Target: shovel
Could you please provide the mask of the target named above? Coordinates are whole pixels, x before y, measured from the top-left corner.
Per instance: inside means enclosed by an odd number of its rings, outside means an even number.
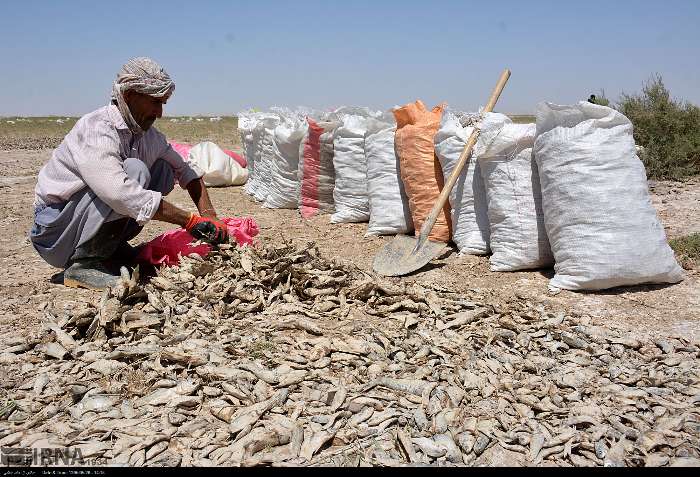
[[[408,274],[421,268],[442,253],[446,246],[445,242],[438,242],[427,239],[437,218],[448,199],[450,193],[471,154],[478,137],[479,131],[477,127],[472,133],[452,173],[446,183],[430,213],[423,225],[418,236],[396,235],[394,239],[380,250],[374,259],[373,266],[374,271],[384,276],[399,276]],[[494,107],[510,76],[510,70],[505,68],[483,112],[491,112]]]

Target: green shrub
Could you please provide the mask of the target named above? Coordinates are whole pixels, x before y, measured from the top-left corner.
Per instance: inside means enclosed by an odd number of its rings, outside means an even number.
[[[673,179],[678,180],[695,175],[700,174],[700,108],[688,102],[672,99],[660,76],[656,75],[645,84],[641,94],[622,94],[617,109],[628,117],[634,125],[634,137],[637,144],[643,146],[641,158],[645,165],[648,177],[656,179]]]
[[[603,106],[609,106],[610,102],[607,98],[604,91],[602,89],[598,95],[597,93],[594,103],[595,104]]]
[[[700,262],[700,233],[696,233],[690,235],[677,238],[669,241],[669,244],[676,253],[682,266],[687,269],[693,269],[695,264]]]

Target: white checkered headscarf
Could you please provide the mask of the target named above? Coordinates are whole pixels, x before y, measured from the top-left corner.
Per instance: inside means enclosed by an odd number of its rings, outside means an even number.
[[[171,95],[175,88],[175,84],[167,73],[158,63],[147,57],[137,57],[129,60],[122,68],[118,74],[112,89],[112,100],[117,102],[117,106],[129,128],[135,134],[140,134],[144,132],[134,119],[124,99],[124,93],[130,90],[158,98]]]

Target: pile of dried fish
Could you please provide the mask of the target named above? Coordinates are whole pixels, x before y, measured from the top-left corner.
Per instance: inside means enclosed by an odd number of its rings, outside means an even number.
[[[45,329],[31,340],[2,336],[0,364],[9,383],[0,405],[0,446],[77,448],[85,460],[97,458],[110,465],[150,466],[257,465],[363,466],[440,465],[682,466],[700,464],[700,373],[698,345],[679,337],[634,338],[592,325],[585,317],[549,312],[542,306],[522,299],[496,305],[485,303],[474,291],[468,296],[435,286],[424,286],[404,280],[379,278],[347,264],[323,259],[312,243],[302,249],[287,244],[253,249],[224,247],[204,259],[196,256],[184,258],[179,266],[161,269],[157,276],[141,284],[136,276],[124,276],[118,287],[103,294],[101,302],[63,311],[47,305]]]

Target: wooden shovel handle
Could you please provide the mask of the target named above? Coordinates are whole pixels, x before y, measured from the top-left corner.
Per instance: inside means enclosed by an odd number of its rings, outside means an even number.
[[[438,198],[429,215],[421,228],[416,247],[417,250],[427,239],[433,227],[440,212],[444,206],[454,185],[459,177],[469,157],[478,138],[479,133],[479,129],[474,129],[467,142],[452,173],[446,182]],[[505,69],[501,75],[498,82],[491,95],[483,111],[484,113],[488,112],[492,112],[511,74],[510,69]]]

